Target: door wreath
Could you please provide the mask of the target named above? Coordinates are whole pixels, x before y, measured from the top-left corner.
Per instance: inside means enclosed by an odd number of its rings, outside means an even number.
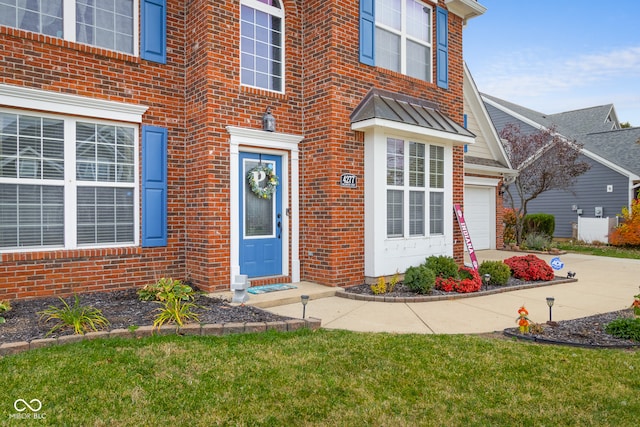
[[[247,178],[252,192],[260,198],[267,199],[271,199],[272,195],[275,193],[277,185],[279,184],[279,180],[273,168],[270,168],[264,164],[259,164],[247,172]],[[266,179],[266,185],[260,188],[259,183]]]

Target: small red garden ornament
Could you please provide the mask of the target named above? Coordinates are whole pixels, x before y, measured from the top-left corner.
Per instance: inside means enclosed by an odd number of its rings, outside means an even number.
[[[639,317],[640,317],[640,294],[634,296],[634,300],[632,304],[631,308],[633,308],[634,314]]]
[[[524,305],[523,304],[518,311],[519,316],[516,320],[519,326],[520,333],[524,334],[529,333],[530,320],[527,317],[529,313],[528,312]]]

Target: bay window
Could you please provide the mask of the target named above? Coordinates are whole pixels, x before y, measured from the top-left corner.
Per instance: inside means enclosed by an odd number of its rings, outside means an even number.
[[[387,191],[387,238],[427,236],[426,228],[427,218],[429,222],[429,235],[440,235],[444,233],[444,147],[436,146],[394,138],[387,138]],[[427,186],[427,173],[430,180]]]

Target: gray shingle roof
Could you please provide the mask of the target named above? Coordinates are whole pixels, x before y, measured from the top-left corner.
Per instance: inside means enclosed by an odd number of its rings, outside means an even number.
[[[640,176],[640,127],[635,127],[605,132],[599,132],[581,136],[577,139],[583,144],[585,149],[606,159]]]
[[[485,98],[494,102],[519,115],[547,128],[556,125],[556,131],[569,140],[575,140],[584,145],[584,149],[636,175],[640,175],[640,127],[613,130],[615,122],[608,119],[615,118],[614,106],[610,104],[549,115],[538,112],[486,94],[481,94]]]
[[[592,107],[570,111],[552,114],[547,114],[526,108],[490,95],[482,94],[482,96],[496,103],[501,105],[518,114],[547,128],[556,127],[556,131],[569,139],[575,139],[578,135],[595,132],[601,132],[613,130],[615,123],[608,120],[612,113],[613,109],[613,104]]]
[[[350,117],[352,123],[378,118],[417,126],[467,137],[475,137],[475,135],[441,112],[435,103],[405,95],[377,89],[371,89],[365,97],[352,113]]]
[[[572,133],[566,136],[572,137],[579,134],[584,134],[596,132],[602,132],[614,130],[615,123],[609,119],[613,109],[613,104],[604,105],[565,112],[554,114],[547,116],[549,120],[556,123],[560,127],[564,129],[571,129]]]

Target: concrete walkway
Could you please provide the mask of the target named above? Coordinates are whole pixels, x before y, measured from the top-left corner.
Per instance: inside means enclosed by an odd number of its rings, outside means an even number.
[[[311,294],[311,299],[306,308],[306,316],[322,319],[322,328],[369,332],[437,334],[480,333],[497,331],[516,326],[517,310],[524,303],[532,321],[541,323],[548,320],[549,310],[545,297],[554,297],[553,320],[565,320],[628,308],[639,291],[640,279],[640,261],[575,254],[565,254],[559,256],[565,267],[555,273],[559,276],[566,276],[568,271],[576,272],[577,282],[483,296],[453,300],[412,303],[390,303],[359,301],[332,296],[336,289],[305,282],[297,284],[298,289],[251,296],[248,304],[259,306],[277,314],[298,318],[302,317],[301,294]],[[479,261],[504,259],[521,253],[503,251],[487,250],[477,252]],[[548,262],[555,256],[536,255]]]

